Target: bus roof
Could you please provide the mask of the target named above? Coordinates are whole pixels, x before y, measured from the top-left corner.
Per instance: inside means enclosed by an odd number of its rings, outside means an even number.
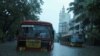
[[[24,20],[24,22],[23,20],[21,24],[30,24],[33,25],[31,24],[42,25],[51,25],[52,27],[52,24],[48,22],[42,21],[30,20]]]

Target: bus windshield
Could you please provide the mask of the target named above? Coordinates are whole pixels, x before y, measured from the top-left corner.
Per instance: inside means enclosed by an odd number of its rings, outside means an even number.
[[[22,35],[24,35],[28,37],[39,37],[43,38],[51,36],[50,35],[50,28],[46,26],[40,25],[21,25],[22,31]]]

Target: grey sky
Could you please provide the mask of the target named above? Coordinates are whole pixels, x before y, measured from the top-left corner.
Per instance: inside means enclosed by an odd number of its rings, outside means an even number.
[[[40,20],[50,22],[52,23],[55,31],[58,32],[58,28],[59,18],[59,14],[63,6],[65,6],[65,8],[68,8],[69,7],[69,3],[74,1],[72,0],[43,0],[44,2],[44,4],[42,6],[42,11],[43,11],[40,16]]]

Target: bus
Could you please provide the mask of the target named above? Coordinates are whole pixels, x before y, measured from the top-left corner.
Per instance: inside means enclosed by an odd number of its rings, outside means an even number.
[[[73,34],[70,41],[71,41],[70,45],[73,46],[83,47],[82,46],[85,40],[81,35],[77,34]]]
[[[60,43],[66,45],[76,47],[74,46],[78,47],[82,47],[83,44],[85,40],[82,36],[76,33],[72,34],[66,34],[61,37],[61,39]]]
[[[60,43],[66,45],[70,45],[71,34],[67,34],[63,35],[60,39]]]
[[[17,38],[17,50],[29,50],[27,49],[34,50],[38,50],[45,49],[49,51],[53,49],[54,37],[54,30],[51,23],[47,22],[40,21],[26,20],[22,22],[21,22],[20,26],[18,31],[19,31]]]

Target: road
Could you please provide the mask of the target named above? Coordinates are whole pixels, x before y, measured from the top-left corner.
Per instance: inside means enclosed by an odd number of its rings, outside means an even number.
[[[76,47],[71,47],[62,45],[58,43],[54,43],[54,48],[51,52],[43,51],[22,51],[20,52],[16,51],[16,41],[12,42],[2,43],[0,43],[0,56],[100,56],[100,47],[92,46],[86,46],[82,48]]]

